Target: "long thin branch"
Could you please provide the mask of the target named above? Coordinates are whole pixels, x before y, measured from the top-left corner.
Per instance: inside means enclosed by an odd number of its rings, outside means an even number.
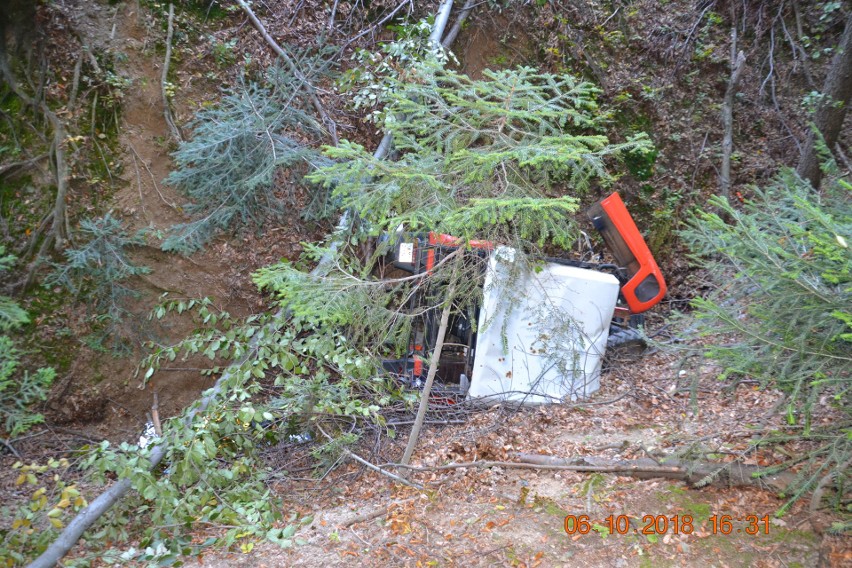
[[[401,462],[404,466],[409,464],[411,457],[416,446],[429,404],[431,389],[436,375],[440,360],[456,289],[459,270],[464,257],[461,253],[455,260],[449,286],[444,301],[445,302],[427,376],[422,392],[417,415],[405,450]]]
[[[81,51],[76,62],[72,82],[72,87],[67,106],[68,110],[73,112],[76,106],[76,103],[83,61],[83,53]]]
[[[793,482],[796,475],[785,471],[772,476],[758,477],[753,476],[761,471],[760,467],[737,463],[685,462],[674,459],[668,460],[662,465],[649,458],[642,458],[634,460],[620,460],[598,459],[599,463],[589,463],[587,455],[576,459],[568,459],[545,455],[520,453],[516,453],[517,462],[497,461],[479,461],[454,463],[438,466],[413,466],[406,464],[380,464],[383,469],[397,468],[420,472],[450,470],[465,468],[489,468],[496,467],[518,469],[538,469],[545,470],[626,474],[642,478],[660,477],[683,480],[691,484],[701,486],[708,477],[712,477],[711,483],[750,486],[767,486],[773,489],[782,490]]]
[[[175,203],[170,203],[163,195],[156,181],[156,179],[147,162],[145,162],[130,142],[127,142],[127,147],[131,150],[136,160],[137,158],[149,174],[151,178],[152,184],[155,190],[158,194],[163,203],[173,209],[177,210],[178,208]]]
[[[407,480],[367,461],[345,448],[344,454],[372,470],[390,478],[395,481],[422,491],[424,488],[421,484]]]
[[[0,165],[0,175],[3,175],[12,170],[18,168],[26,167],[44,159],[49,157],[49,154],[42,154],[35,157],[26,160],[5,164]]]

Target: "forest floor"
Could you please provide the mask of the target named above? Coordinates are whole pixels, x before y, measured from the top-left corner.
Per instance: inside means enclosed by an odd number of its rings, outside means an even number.
[[[852,565],[852,539],[824,534],[833,517],[809,512],[807,500],[797,502],[782,518],[773,516],[787,501],[767,489],[713,486],[696,489],[677,481],[605,474],[521,469],[507,466],[414,472],[409,477],[427,488],[419,492],[348,461],[316,480],[308,446],[284,443],[267,451],[268,464],[277,470],[306,471],[305,477],[271,486],[286,503],[285,518],[308,519],[294,536],[300,544],[285,550],[268,543],[257,544],[248,553],[213,551],[190,563],[206,566],[624,566],[804,567]],[[426,428],[412,463],[426,467],[477,460],[512,461],[515,452],[595,459],[632,459],[690,450],[725,462],[745,456],[745,463],[764,465],[786,461],[789,454],[747,451],[759,437],[785,428],[776,411],[780,394],[746,382],[729,389],[717,380],[718,369],[698,364],[683,352],[653,349],[642,355],[611,356],[597,393],[581,403],[522,409],[496,408],[452,415],[464,423]],[[162,182],[172,166],[160,92],[161,56],[153,46],[160,31],[147,23],[137,4],[84,3],[77,27],[128,55],[118,70],[132,81],[124,100],[119,144],[123,150],[125,180],[112,202],[115,212],[132,228],[164,229],[186,219],[179,207],[182,197]],[[158,390],[163,418],[176,415],[213,381],[188,364],[160,372],[145,392],[138,389],[134,358],[116,359],[83,349],[53,391],[49,409],[54,438],[41,447],[47,456],[88,438],[133,439],[142,429],[154,390]],[[176,320],[153,330],[144,316],[164,291],[174,297],[215,296],[221,308],[239,316],[263,310],[264,300],[250,283],[250,272],[281,258],[297,259],[303,241],[322,238],[324,227],[304,223],[295,206],[286,220],[262,237],[250,233],[230,241],[220,241],[191,258],[169,255],[145,246],[135,259],[153,270],[138,283],[144,293],[128,326],[163,341],[183,336],[191,327]],[[637,118],[646,113],[661,125],[657,133],[669,150],[684,149],[680,156],[667,158],[667,199],[713,175],[702,141],[718,127],[692,128],[690,120],[703,110],[682,103],[692,88],[666,102],[655,98],[671,89],[662,74],[649,90],[625,91]],[[523,33],[501,39],[494,30],[507,24],[502,18],[475,21],[460,39],[464,70],[475,74],[504,56],[504,64],[529,62]],[[216,81],[187,53],[178,76],[177,118],[180,124],[216,96]],[[374,463],[397,462],[409,432],[399,428],[395,440],[363,441],[359,453]],[[743,151],[742,170],[762,171],[786,149],[764,135],[768,150]],[[587,515],[595,527],[587,534],[565,534],[565,516]],[[683,262],[669,258],[680,290],[695,285],[695,278],[683,270]],[[609,515],[628,517],[625,534],[608,534],[602,523]],[[4,501],[24,496],[6,475],[0,482]],[[708,519],[730,514],[732,533],[721,534]],[[644,26],[678,12],[649,7]],[[18,448],[30,459],[39,459],[38,437]],[[648,516],[668,518],[666,529],[644,531]],[[609,88],[630,83],[613,64]],[[747,533],[749,515],[761,518],[758,535]],[[817,409],[817,420],[832,420],[832,409],[825,404]],[[354,125],[349,132],[364,138],[365,127]],[[5,470],[15,459],[4,454],[0,466]],[[198,45],[197,61],[210,53]],[[682,525],[689,515],[694,531]],[[790,446],[791,455],[804,448]]]
[[[309,518],[294,537],[303,543],[286,550],[265,542],[246,553],[211,553],[198,560],[197,566],[260,566],[526,566],[654,567],[675,566],[749,567],[846,566],[852,561],[852,539],[823,535],[813,530],[832,521],[829,515],[809,516],[807,500],[798,503],[782,518],[773,517],[786,500],[763,488],[707,486],[698,490],[678,481],[593,473],[517,469],[505,466],[415,472],[408,478],[427,486],[424,492],[404,486],[349,461],[319,481],[308,479],[275,487],[286,502],[284,517]],[[742,455],[754,440],[783,427],[774,411],[780,394],[744,383],[731,390],[719,389],[716,369],[685,366],[682,354],[656,352],[611,358],[597,393],[583,403],[512,410],[496,408],[471,414],[463,424],[427,428],[411,464],[425,467],[482,460],[513,462],[515,452],[586,458],[587,462],[670,454],[690,446],[696,455],[713,455],[726,461]],[[273,469],[296,469],[307,460],[309,451],[291,443],[269,450],[268,459]],[[396,442],[377,447],[367,439],[360,454],[379,464],[399,461],[408,433],[400,429]],[[586,534],[566,534],[565,516],[587,515],[593,528]],[[752,464],[776,463],[785,456],[750,452],[745,461]],[[604,520],[611,515],[630,518],[620,532],[609,533]],[[730,533],[708,521],[713,516],[731,515]],[[756,535],[746,516],[770,517]],[[651,527],[649,517],[667,517],[669,526]],[[823,406],[819,420],[832,420],[831,410]],[[690,516],[694,532],[681,524]],[[683,526],[675,532],[674,519]]]

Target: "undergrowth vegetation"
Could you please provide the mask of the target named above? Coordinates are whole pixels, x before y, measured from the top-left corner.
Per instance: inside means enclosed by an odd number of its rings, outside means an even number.
[[[17,484],[30,493],[23,504],[3,508],[0,555],[21,564],[42,553],[87,503],[78,484],[129,483],[135,491],[88,531],[89,550],[72,561],[82,566],[99,562],[171,565],[210,546],[236,547],[247,554],[262,538],[288,548],[309,517],[287,512],[276,483],[291,479],[291,472],[271,467],[269,448],[311,442],[317,478],[352,456],[363,433],[395,435],[386,418],[394,411],[409,412],[421,395],[388,378],[381,360],[407,354],[415,318],[471,320],[481,295],[484,254],[473,250],[472,241],[489,241],[515,248],[519,269],[535,269],[547,253],[571,249],[581,234],[575,221],[580,205],[623,181],[652,227],[650,243],[655,250],[669,247],[683,210],[703,196],[697,175],[710,131],[696,153],[690,191],[682,171],[655,178],[665,157],[651,142],[642,105],[662,105],[668,87],[635,84],[638,102],[622,125],[599,87],[572,74],[542,72],[531,66],[482,71],[479,79],[452,69],[455,58],[429,41],[430,23],[403,25],[389,17],[398,40],[356,52],[353,66],[336,82],[348,104],[352,140],[321,148],[325,128],[305,102],[318,91],[326,105],[332,65],[323,47],[297,59],[307,79],[273,67],[261,74],[247,53],[241,61],[251,74],[196,113],[176,151],[168,183],[188,198],[186,221],[165,231],[161,250],[191,256],[216,238],[279,223],[304,195],[314,196],[313,210],[345,220],[325,244],[307,244],[299,262],[281,261],[254,272],[254,284],[273,299],[275,312],[235,319],[208,299],[174,300],[165,295],[150,318],[193,317],[195,331],[172,345],[149,342],[150,354],[138,366],[142,387],[174,361],[207,364],[203,374],[218,377],[217,385],[141,444],[93,443],[45,464],[16,462]],[[843,178],[818,193],[787,171],[771,186],[739,195],[743,205],[711,200],[718,213],[698,213],[681,236],[709,266],[717,292],[694,302],[699,331],[705,337],[731,336],[736,341],[707,346],[706,353],[723,366],[722,381],[752,380],[784,391],[787,429],[764,434],[755,445],[807,441],[808,452],[766,469],[765,474],[795,467],[797,477],[783,511],[810,491],[848,513],[849,466],[852,461],[852,250],[852,186]],[[103,212],[102,202],[121,175],[116,145],[122,101],[134,83],[115,70],[125,54],[109,51],[93,53],[75,42],[68,81],[44,62],[45,76],[39,80],[20,60],[0,59],[9,85],[0,86],[0,155],[3,234],[27,260],[53,255],[52,270],[42,283],[65,291],[88,306],[93,322],[89,347],[125,349],[131,282],[148,273],[131,255],[152,233],[131,233],[112,214],[81,220],[83,207],[66,208],[87,186],[86,214]],[[28,321],[28,313],[9,297],[0,294],[0,428],[5,438],[19,436],[44,419],[33,406],[44,399],[56,373],[50,368],[22,369],[25,355],[10,334]],[[389,279],[388,254],[401,238],[432,232],[458,236],[457,249],[424,274]],[[679,49],[686,62],[725,63],[712,39],[724,20],[707,5]],[[394,141],[390,160],[378,157],[356,141],[358,119],[386,131]],[[203,36],[219,72],[240,62],[241,37]],[[617,10],[601,22],[623,22],[603,40],[613,49],[625,50],[641,38],[628,37],[631,21]],[[191,1],[181,17],[204,11],[223,19],[238,7]],[[175,99],[183,74],[164,77],[164,99]],[[46,160],[45,183],[20,174]],[[843,419],[828,424],[814,420],[827,407]],[[181,57],[189,58],[196,35],[183,35]],[[163,25],[167,4],[145,2]],[[336,3],[318,45],[334,33]],[[16,262],[0,244],[0,272]],[[687,127],[674,123],[666,127],[675,143]],[[558,351],[560,329],[554,328],[547,351]],[[582,45],[583,36],[563,35],[564,46]],[[584,66],[564,56],[557,70]],[[553,19],[571,33],[566,14]],[[536,10],[554,10],[552,3],[536,2]],[[215,535],[200,542],[199,526]],[[518,297],[500,299],[510,310]],[[509,2],[485,2],[508,9]]]
[[[32,371],[20,368],[22,355],[14,340],[6,334],[29,322],[29,315],[17,302],[7,296],[0,295],[0,413],[4,417],[0,425],[0,431],[4,432],[6,438],[16,437],[43,421],[43,416],[31,408],[33,404],[45,399],[47,392],[55,377],[55,371],[50,367],[39,368]],[[12,255],[6,255],[4,246],[0,245],[0,273],[7,271],[15,262],[16,258]]]

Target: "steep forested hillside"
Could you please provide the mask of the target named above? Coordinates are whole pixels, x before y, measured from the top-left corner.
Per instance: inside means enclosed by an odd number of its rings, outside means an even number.
[[[8,0],[0,9],[0,417],[0,564],[44,566],[200,562],[227,565],[611,565],[840,566],[850,562],[850,386],[852,379],[852,219],[849,106],[852,95],[852,7],[837,1],[614,0],[610,1],[212,0]],[[669,286],[664,300],[651,311],[620,319],[631,345],[607,350],[598,392],[548,405],[484,404],[463,396],[468,375],[448,377],[492,320],[477,319],[491,290],[482,283],[495,245],[512,247],[515,285],[556,259],[587,269],[615,263],[584,211],[615,190],[622,196]],[[542,331],[531,349],[569,376],[590,344],[574,320],[538,315]],[[405,268],[405,238],[431,249],[428,269]],[[530,292],[508,287],[498,300],[510,314]]]

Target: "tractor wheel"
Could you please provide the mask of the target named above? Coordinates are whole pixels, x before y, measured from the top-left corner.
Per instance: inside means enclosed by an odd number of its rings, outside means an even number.
[[[631,327],[619,330],[609,336],[607,342],[607,350],[628,347],[638,347],[643,348],[647,346],[645,338],[643,333],[640,329]]]

